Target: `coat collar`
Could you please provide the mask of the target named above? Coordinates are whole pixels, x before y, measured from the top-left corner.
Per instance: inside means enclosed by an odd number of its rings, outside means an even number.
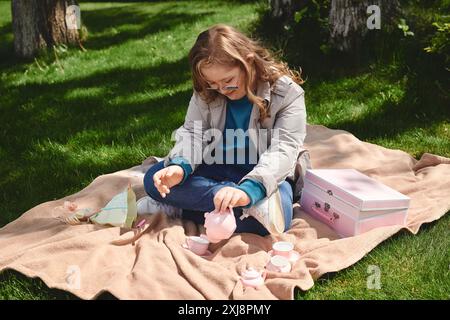
[[[270,105],[271,99],[271,87],[269,82],[267,81],[263,82],[259,82],[258,85],[257,89],[257,93],[256,95],[262,98],[267,101],[268,105]]]

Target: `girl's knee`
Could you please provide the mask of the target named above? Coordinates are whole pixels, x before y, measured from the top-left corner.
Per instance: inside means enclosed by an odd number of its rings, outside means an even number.
[[[292,223],[293,209],[293,191],[291,186],[288,181],[283,181],[285,182],[281,183],[279,187],[280,191],[283,210],[285,222],[285,232],[290,229]]]
[[[279,186],[281,196],[285,201],[288,200],[292,203],[293,199],[293,193],[292,188],[288,181],[283,181]]]

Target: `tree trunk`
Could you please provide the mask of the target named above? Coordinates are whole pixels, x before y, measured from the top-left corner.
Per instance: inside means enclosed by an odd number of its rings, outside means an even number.
[[[71,5],[77,4],[73,1],[65,0],[12,0],[12,10],[14,42],[14,47],[15,51],[18,56],[27,58],[32,57],[36,54],[38,50],[60,44],[79,44],[79,35],[77,29],[68,29],[66,22],[66,9]]]
[[[307,5],[308,0],[269,0],[270,10],[270,16],[275,19],[279,19],[281,21],[286,24],[293,18],[296,11],[303,7]]]
[[[329,16],[330,36],[330,42],[332,46],[343,52],[348,52],[352,51],[358,53],[363,37],[370,31],[367,25],[367,20],[369,16],[366,9],[371,5],[377,5],[380,9],[381,28],[392,27],[395,19],[400,14],[400,6],[398,0],[332,0],[331,4],[331,8]]]

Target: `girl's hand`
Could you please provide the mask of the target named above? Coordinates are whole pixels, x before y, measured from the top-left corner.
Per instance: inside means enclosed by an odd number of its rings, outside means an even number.
[[[231,209],[236,206],[245,206],[250,203],[250,199],[247,194],[247,193],[239,189],[232,187],[222,187],[216,194],[214,198],[214,203],[216,211],[225,211],[228,207]]]
[[[166,194],[170,193],[170,188],[179,184],[182,180],[184,176],[184,172],[181,166],[177,165],[171,165],[156,172],[153,177],[154,184],[157,189],[160,193],[163,198],[165,198]]]

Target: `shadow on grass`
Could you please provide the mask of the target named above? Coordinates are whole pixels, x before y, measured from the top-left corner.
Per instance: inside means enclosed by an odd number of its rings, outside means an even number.
[[[326,124],[332,127],[349,131],[361,139],[393,138],[397,135],[415,128],[425,129],[445,121],[450,121],[449,94],[443,89],[450,85],[447,71],[434,61],[433,57],[419,50],[420,59],[412,65],[404,61],[398,63],[392,57],[393,53],[402,50],[397,34],[374,33],[366,39],[359,53],[343,53],[331,48],[328,43],[329,29],[318,20],[319,10],[315,18],[302,18],[301,22],[293,25],[289,31],[284,28],[284,22],[271,17],[267,8],[262,8],[258,19],[252,26],[252,31],[262,41],[264,45],[274,51],[294,69],[303,68],[303,78],[308,80],[304,85],[307,100],[309,92],[322,87],[323,83],[330,84],[337,83],[335,87],[331,86],[329,90],[342,89],[341,81],[367,75],[367,80],[353,82],[351,86],[344,86],[350,97],[364,103],[369,102],[378,94],[382,94],[379,87],[365,82],[370,80],[370,73],[379,71],[372,68],[395,65],[395,69],[381,74],[382,79],[394,84],[406,77],[404,96],[400,101],[387,99],[385,103],[356,119],[345,117]],[[343,100],[345,93],[324,92],[319,97],[316,92],[315,107],[323,103],[332,103],[334,98]],[[328,11],[323,11],[326,6],[322,6],[320,16],[327,17]],[[351,110],[353,105],[346,107]]]
[[[14,284],[15,291],[23,289],[26,300],[31,299],[35,300],[36,298],[40,300],[81,300],[79,297],[67,291],[47,287],[45,283],[39,278],[29,278],[21,273],[11,269],[0,272],[0,280],[3,285],[13,282],[17,283],[18,281],[21,285]],[[95,300],[118,300],[115,296],[106,291],[99,294]],[[11,296],[9,297],[2,297],[6,299],[17,299],[17,296]]]
[[[83,45],[87,50],[98,50],[105,49],[122,44],[131,40],[143,39],[150,35],[172,30],[181,24],[189,25],[215,13],[214,11],[210,11],[194,14],[183,12],[173,12],[177,10],[182,11],[188,4],[182,2],[177,4],[172,3],[170,4],[159,3],[165,6],[158,10],[154,10],[155,4],[144,3],[138,6],[130,6],[126,4],[123,6],[118,6],[103,8],[88,9],[84,10],[82,4],[82,20],[88,31],[88,36]],[[0,27],[0,69],[7,68],[14,71],[13,67],[33,60],[16,58],[14,53],[12,37],[12,24],[10,22],[5,25]]]
[[[0,152],[4,155],[0,172],[3,177],[0,186],[1,211],[7,213],[0,217],[1,225],[5,224],[33,206],[51,199],[59,198],[75,191],[67,186],[79,186],[82,180],[84,185],[99,175],[127,168],[140,163],[143,159],[143,155],[130,155],[131,151],[124,150],[130,147],[145,149],[146,156],[161,152],[161,136],[170,139],[172,131],[181,125],[192,93],[191,89],[179,89],[191,80],[186,57],[177,61],[165,63],[136,70],[120,68],[94,74],[83,78],[57,83],[28,84],[24,86],[0,85],[0,91],[5,92],[0,109],[2,116],[2,134],[9,138],[0,142]],[[111,148],[107,161],[93,158],[97,150],[102,147]],[[77,152],[91,152],[85,156],[77,156]],[[155,146],[157,150],[149,150],[147,146]],[[76,149],[71,148],[72,139]]]
[[[113,128],[127,131],[128,122],[136,117],[149,117],[148,121],[142,124],[139,129],[128,130],[128,134],[134,133],[139,134],[151,129],[162,129],[174,124],[169,114],[176,112],[180,105],[188,106],[191,90],[180,90],[176,88],[190,80],[187,58],[180,60],[138,69],[118,68],[94,74],[84,78],[69,80],[57,83],[37,83],[24,86],[5,86],[0,89],[7,93],[1,98],[4,102],[0,109],[4,116],[3,121],[6,125],[3,129],[6,134],[11,136],[19,134],[16,138],[16,143],[4,143],[7,153],[14,153],[28,148],[33,136],[37,137],[41,136],[57,142],[67,142],[74,134],[87,130],[96,130],[107,134],[111,139],[105,138],[104,142],[109,143],[113,138],[117,138],[117,133],[103,130]],[[175,92],[159,97],[151,97],[151,95],[165,90],[171,90]],[[35,130],[22,131],[26,128]]]
[[[341,129],[351,132],[360,139],[364,140],[380,138],[394,138],[398,135],[412,129],[428,129],[434,125],[446,121],[450,121],[450,108],[446,107],[446,101],[435,98],[419,102],[414,100],[414,95],[407,90],[403,98],[399,101],[387,100],[379,107],[371,111],[356,119],[341,119],[332,123],[329,127]]]
[[[14,66],[22,63],[23,61],[15,56],[13,44],[12,27],[12,23],[10,22],[0,27],[0,70],[8,69]]]
[[[131,40],[142,39],[149,35],[173,29],[180,24],[191,24],[215,12],[211,11],[195,14],[172,12],[187,5],[180,2],[180,4],[167,4],[165,7],[158,11],[143,12],[144,6],[131,6],[95,9],[82,11],[83,22],[91,35],[87,39],[85,46],[88,49],[103,49],[123,43]]]

